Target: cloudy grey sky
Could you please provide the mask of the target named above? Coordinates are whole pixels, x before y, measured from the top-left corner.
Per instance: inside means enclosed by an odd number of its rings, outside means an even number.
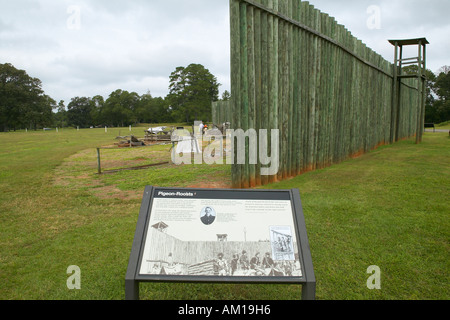
[[[176,67],[198,62],[209,69],[221,82],[220,92],[230,89],[230,69],[229,0],[68,0],[0,0],[0,63],[11,63],[17,68],[26,70],[29,75],[41,79],[45,92],[57,101],[64,100],[67,105],[72,97],[101,95],[106,99],[113,90],[120,89],[137,92],[140,96],[148,91],[154,96],[164,97],[168,93],[169,77]],[[393,48],[386,40],[425,37],[431,42],[428,48],[428,68],[436,72],[442,65],[450,65],[450,0],[340,0],[311,0],[310,4],[334,17],[358,38],[389,61],[393,61]]]

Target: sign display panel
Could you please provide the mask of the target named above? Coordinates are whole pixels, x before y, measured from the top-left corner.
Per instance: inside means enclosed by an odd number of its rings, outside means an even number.
[[[300,261],[297,236],[291,203],[288,192],[280,192],[281,199],[267,199],[267,192],[251,192],[245,193],[198,190],[187,191],[155,189],[149,219],[139,271],[139,275],[225,276],[279,276],[302,277],[302,269]]]
[[[315,280],[302,208],[298,190],[181,189],[147,186],[144,193],[127,271],[125,285],[127,299],[139,299],[139,282],[159,281],[168,282],[295,283],[303,285],[302,296],[306,299],[313,299],[315,294]]]

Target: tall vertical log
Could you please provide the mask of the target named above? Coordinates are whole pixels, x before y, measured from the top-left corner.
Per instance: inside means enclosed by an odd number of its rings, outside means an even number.
[[[241,127],[241,100],[240,96],[241,86],[241,55],[240,16],[240,1],[236,0],[230,0],[230,17],[231,49],[231,63],[230,67],[231,71],[231,98],[233,111],[232,113],[233,117],[231,123],[232,129],[237,129]],[[232,178],[232,184],[233,188],[241,188],[241,166],[236,164],[236,150],[234,150],[233,159],[233,165],[231,170]]]

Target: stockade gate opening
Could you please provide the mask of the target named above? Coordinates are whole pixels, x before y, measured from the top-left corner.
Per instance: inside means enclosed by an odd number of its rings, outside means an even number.
[[[247,154],[245,164],[233,164],[232,169],[233,188],[247,188],[282,180],[312,170],[338,163],[352,156],[365,153],[379,146],[415,136],[418,144],[422,139],[425,109],[426,38],[390,41],[395,48],[394,64],[390,63],[355,37],[332,17],[316,9],[306,1],[292,0],[230,0],[231,64],[231,97],[230,101],[213,103],[212,110],[213,123],[218,124],[229,121],[233,129],[254,130],[267,129],[270,137],[271,129],[279,129],[279,170],[276,175],[268,176],[261,175],[261,164],[250,164],[248,160],[248,140],[245,150]],[[407,45],[418,45],[418,58],[402,58],[402,48]],[[418,72],[415,76],[402,74],[402,66],[416,62]]]

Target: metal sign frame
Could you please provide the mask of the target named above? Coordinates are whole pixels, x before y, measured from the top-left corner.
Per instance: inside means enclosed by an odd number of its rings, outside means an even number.
[[[302,300],[314,300],[316,284],[312,260],[301,201],[298,189],[284,190],[245,190],[229,189],[167,188],[147,186],[144,192],[130,255],[125,281],[125,300],[139,300],[139,282],[188,282],[211,283],[267,283],[290,284],[302,284]],[[156,195],[159,191],[166,192],[199,193],[208,195],[207,199],[226,199],[235,200],[254,199],[275,200],[289,200],[292,208],[292,219],[295,229],[296,243],[295,243],[301,268],[301,276],[230,276],[194,275],[144,274],[140,273],[148,231],[150,227],[151,214]]]

